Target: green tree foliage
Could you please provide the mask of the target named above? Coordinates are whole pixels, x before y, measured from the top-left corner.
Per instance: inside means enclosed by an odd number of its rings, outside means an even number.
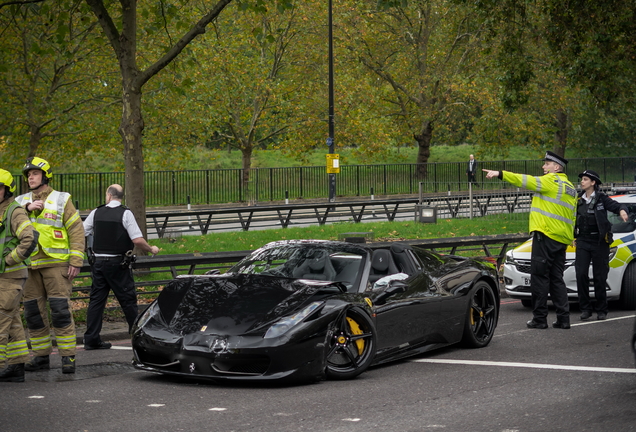
[[[0,122],[0,135],[6,136],[0,152],[0,161],[4,167],[15,170],[21,166],[26,158],[37,154],[50,160],[55,165],[64,159],[85,152],[95,140],[89,138],[99,136],[99,123],[91,125],[87,118],[98,119],[103,109],[119,100],[105,84],[110,79],[108,69],[96,67],[105,46],[98,36],[97,23],[82,0],[47,2],[8,5],[0,8]]]
[[[627,148],[629,142],[634,142],[633,113],[634,35],[633,2],[598,2],[583,0],[565,2],[553,0],[544,0],[536,2],[498,1],[494,0],[460,1],[465,4],[473,4],[490,18],[490,37],[493,43],[491,75],[484,80],[496,92],[501,106],[492,100],[485,104],[484,113],[476,122],[473,138],[487,146],[499,147],[505,154],[505,148],[514,141],[524,143],[538,150],[549,148],[564,156],[568,148],[572,154],[592,155],[601,149],[608,151],[608,147]]]
[[[449,1],[416,0],[407,2],[393,2],[370,8],[368,2],[349,2],[352,11],[346,24],[348,47],[352,55],[374,75],[380,102],[371,108],[384,117],[391,118],[394,133],[403,139],[410,134],[419,147],[417,162],[421,164],[419,177],[424,179],[434,132],[445,127],[447,132],[458,131],[454,127],[462,124],[460,119],[473,109],[470,91],[475,84],[474,75],[479,70],[485,25],[485,20],[470,7]]]

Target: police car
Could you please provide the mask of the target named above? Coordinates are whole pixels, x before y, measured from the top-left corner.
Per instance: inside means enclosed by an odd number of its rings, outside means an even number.
[[[612,224],[613,240],[610,249],[609,271],[606,283],[607,301],[618,301],[622,308],[630,310],[636,309],[636,194],[612,196],[615,201],[627,204],[629,212],[629,222],[624,222],[615,213],[608,212],[608,218]],[[503,266],[503,275],[505,286],[505,291],[512,299],[520,299],[525,307],[531,307],[530,276],[530,260],[532,244],[532,238],[521,245],[507,253],[505,262]],[[573,301],[577,301],[577,289],[575,269],[575,247],[569,246],[566,252],[566,259],[564,277],[569,299]],[[592,270],[590,265],[590,297],[594,297],[593,287]]]

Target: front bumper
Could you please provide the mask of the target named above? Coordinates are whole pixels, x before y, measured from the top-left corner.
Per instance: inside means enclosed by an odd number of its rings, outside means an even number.
[[[298,341],[290,341],[283,338],[273,339],[264,339],[258,336],[238,336],[223,338],[212,335],[195,339],[168,334],[165,330],[154,335],[152,331],[139,330],[133,337],[133,367],[146,371],[192,378],[251,381],[264,380],[316,380],[324,377],[326,350],[325,346],[326,332]]]
[[[531,298],[530,283],[530,259],[517,259],[515,265],[507,261],[503,266],[503,277],[506,293],[510,298],[523,300]],[[620,292],[622,279],[622,273],[617,268],[610,268],[607,280],[606,291],[608,300],[618,300],[620,296]],[[577,284],[575,269],[574,265],[567,265],[564,274],[564,280],[567,290],[568,298],[572,301],[578,301]],[[589,271],[590,285],[590,297],[594,299],[594,284],[591,266]]]

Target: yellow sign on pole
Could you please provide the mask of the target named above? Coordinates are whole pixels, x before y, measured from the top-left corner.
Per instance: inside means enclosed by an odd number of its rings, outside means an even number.
[[[327,169],[327,173],[330,174],[336,174],[340,173],[339,156],[339,154],[326,154]]]

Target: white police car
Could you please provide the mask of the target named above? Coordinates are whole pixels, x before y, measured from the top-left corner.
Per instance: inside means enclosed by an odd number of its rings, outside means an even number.
[[[612,196],[613,200],[627,204],[629,212],[629,222],[623,222],[617,215],[608,212],[608,218],[612,224],[612,229],[614,240],[610,248],[610,267],[606,284],[607,299],[619,302],[622,308],[631,310],[636,309],[636,193],[627,195]],[[530,259],[532,243],[532,238],[521,245],[507,253],[505,262],[503,266],[503,275],[505,286],[505,291],[512,299],[520,299],[525,307],[531,307],[530,278]],[[571,301],[577,301],[577,289],[574,263],[575,259],[575,247],[569,246],[566,253],[564,279],[568,292],[568,296]],[[594,298],[592,272],[590,266],[590,296]]]

